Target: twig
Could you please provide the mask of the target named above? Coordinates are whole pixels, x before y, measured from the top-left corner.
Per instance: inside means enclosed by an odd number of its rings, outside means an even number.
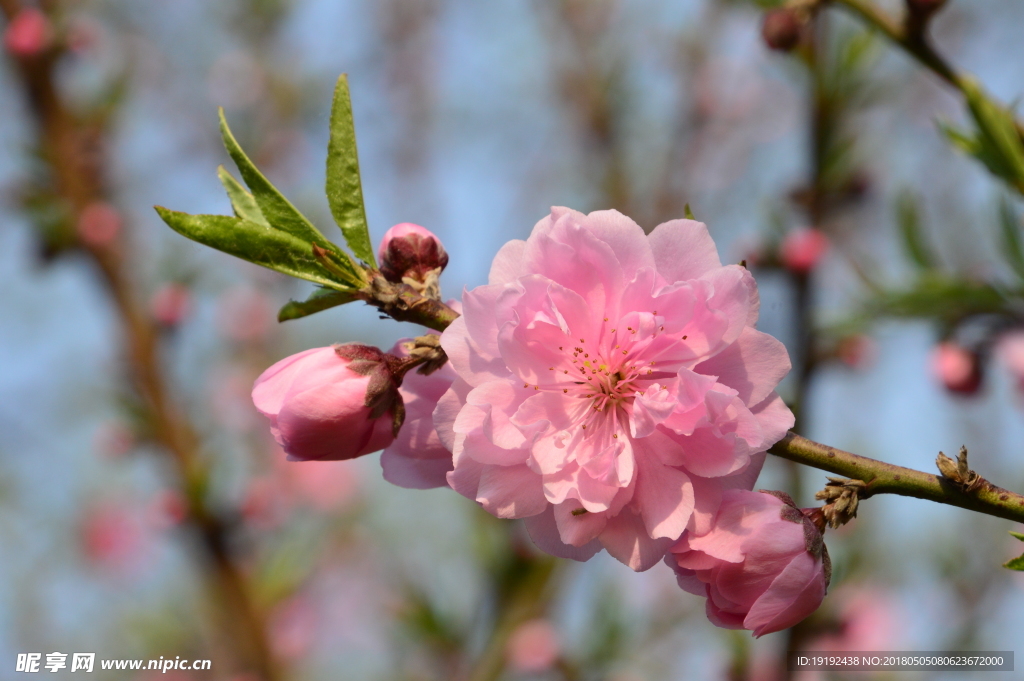
[[[962,483],[955,480],[871,459],[815,442],[791,432],[769,450],[771,454],[802,464],[862,481],[866,484],[858,496],[862,499],[878,494],[894,494],[928,500],[954,506],[997,517],[1024,523],[1024,496],[1001,488],[983,480],[967,492]]]

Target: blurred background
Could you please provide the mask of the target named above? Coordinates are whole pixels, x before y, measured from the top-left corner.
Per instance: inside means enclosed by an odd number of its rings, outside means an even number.
[[[386,346],[417,331],[355,304],[278,326],[276,310],[312,287],[186,241],[159,221],[153,204],[193,213],[231,213],[214,171],[228,161],[215,125],[218,105],[256,164],[331,238],[337,238],[323,195],[328,111],[337,74],[349,73],[369,220],[374,240],[399,221],[422,224],[440,236],[452,259],[441,283],[450,298],[485,281],[491,257],[506,240],[525,237],[551,205],[619,209],[648,229],[691,208],[709,226],[725,262],[748,262],[764,300],[759,327],[785,341],[796,366],[781,391],[798,413],[800,434],[857,453],[931,472],[937,451],[969,446],[973,468],[1003,487],[1024,491],[1024,304],[1019,195],[948,143],[935,122],[968,122],[961,95],[837,7],[815,16],[794,53],[768,49],[760,32],[765,7],[727,0],[174,0],[0,0],[4,41],[0,80],[0,679],[14,678],[17,652],[96,652],[98,658],[211,658],[211,672],[167,672],[166,679],[406,681],[528,679],[609,680],[831,678],[823,673],[787,673],[784,650],[1014,650],[1024,654],[1024,577],[999,566],[1021,550],[1008,522],[910,498],[878,497],[863,502],[858,520],[827,536],[835,571],[826,605],[803,625],[758,640],[708,624],[702,600],[681,591],[663,564],[639,575],[602,553],[584,565],[552,560],[535,551],[518,523],[496,520],[453,492],[401,490],[382,481],[377,454],[349,462],[287,464],[248,397],[254,378],[273,361],[307,348],[354,340]],[[1013,0],[952,1],[931,27],[939,50],[1005,103],[1024,93],[1024,5]],[[786,490],[808,507],[826,475],[771,458],[757,486]],[[152,678],[153,674],[97,671],[97,678]],[[878,5],[898,17],[902,2]]]

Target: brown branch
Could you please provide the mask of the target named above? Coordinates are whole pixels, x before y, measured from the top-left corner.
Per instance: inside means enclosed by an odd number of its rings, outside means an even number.
[[[861,481],[867,484],[858,496],[862,499],[878,494],[894,494],[928,500],[954,506],[997,517],[1024,523],[1024,496],[999,487],[983,479],[972,490],[955,480],[871,459],[815,442],[791,432],[769,450],[770,453],[785,459]]]

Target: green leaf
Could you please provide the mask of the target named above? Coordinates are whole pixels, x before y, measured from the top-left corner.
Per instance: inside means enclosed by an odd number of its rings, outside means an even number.
[[[361,184],[354,125],[347,76],[343,73],[338,79],[333,99],[330,123],[330,136],[327,155],[326,192],[332,215],[340,228],[350,249],[360,259],[371,266],[377,267],[368,229]]]
[[[1003,565],[1003,567],[1013,570],[1018,571],[1024,571],[1024,555],[1012,559]]]
[[[218,176],[227,193],[236,216],[265,226],[270,227],[254,198],[223,166],[218,166]]]
[[[1001,240],[1000,249],[1008,263],[1018,276],[1024,279],[1024,247],[1021,240],[1019,221],[1009,201],[1004,198],[1000,203],[999,219],[1001,230]]]
[[[345,283],[336,281],[336,277],[314,255],[311,244],[284,231],[265,226],[242,218],[217,215],[194,215],[173,211],[157,206],[156,210],[162,219],[174,230],[190,239],[226,253],[282,273],[336,289],[346,288]]]
[[[1024,144],[1013,113],[987,96],[979,85],[971,79],[964,79],[962,87],[971,115],[977,127],[975,132],[962,131],[940,123],[940,128],[953,145],[980,161],[994,174],[1006,181],[1019,192],[1024,193]]]
[[[910,192],[902,192],[897,201],[897,220],[904,248],[913,262],[921,269],[929,269],[936,267],[936,258],[927,243],[922,232],[921,223],[916,200]]]
[[[1024,533],[1020,533],[1012,531],[1008,532],[1014,537],[1021,541],[1024,541]]]
[[[254,199],[267,223],[277,230],[285,232],[310,244],[316,244],[338,255],[345,268],[351,270],[355,281],[363,278],[357,272],[355,265],[343,254],[337,246],[326,239],[307,218],[290,203],[256,167],[240,147],[230,130],[222,108],[219,112],[221,130],[225,147],[237,166]]]
[[[318,289],[304,301],[290,301],[281,308],[278,317],[279,322],[301,318],[330,308],[352,302],[356,299],[354,291],[345,291],[330,289]]]
[[[688,202],[684,206],[684,217],[687,219],[696,220]]]

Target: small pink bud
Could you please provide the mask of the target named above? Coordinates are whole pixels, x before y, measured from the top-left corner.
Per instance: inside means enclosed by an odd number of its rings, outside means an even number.
[[[97,201],[87,205],[81,212],[77,220],[76,231],[81,241],[90,246],[99,247],[110,245],[116,238],[120,231],[122,224],[121,213],[109,203]]]
[[[402,223],[389,228],[381,242],[378,255],[381,272],[388,281],[399,283],[403,277],[408,277],[423,282],[428,272],[439,268],[443,270],[448,263],[448,256],[439,239],[431,232],[425,228],[411,223]]]
[[[154,526],[161,529],[167,529],[181,524],[187,516],[188,510],[187,501],[181,493],[174,490],[164,490],[157,494],[153,500],[151,508],[151,521]]]
[[[3,39],[5,47],[12,55],[20,57],[30,57],[38,55],[48,48],[52,40],[53,32],[49,20],[43,12],[35,8],[27,8],[20,11],[9,24],[4,32]]]
[[[1016,380],[1018,390],[1024,393],[1024,331],[1017,329],[1003,334],[996,342],[995,350],[998,357]]]
[[[168,283],[160,287],[150,299],[150,312],[155,321],[163,327],[175,327],[186,317],[191,307],[191,297],[190,290],[184,285],[177,283]]]
[[[828,249],[829,245],[828,238],[820,230],[808,228],[790,231],[783,240],[780,250],[780,257],[785,267],[794,273],[807,274],[816,266]]]
[[[862,334],[855,334],[841,339],[836,348],[836,355],[839,360],[851,368],[856,369],[863,369],[872,363],[877,353],[876,343],[869,336]]]
[[[144,528],[137,513],[127,506],[105,504],[85,510],[80,528],[82,550],[88,560],[100,567],[122,571],[130,571],[138,566],[146,547]]]
[[[709,531],[698,536],[688,530],[670,551],[665,560],[676,572],[679,586],[688,592],[707,597],[706,612],[712,623],[720,627],[752,630],[756,637],[791,627],[814,612],[822,603],[830,578],[830,563],[820,529],[784,493],[730,489],[723,493],[721,505]]]
[[[256,408],[270,420],[272,434],[292,460],[338,460],[351,459],[383,449],[392,443],[404,415],[404,408],[388,356],[377,348],[351,343],[338,346],[311,349],[284,359],[267,369],[254,383],[252,397]]]
[[[762,36],[766,43],[771,49],[788,52],[792,50],[799,44],[804,24],[797,12],[792,9],[783,7],[768,11],[765,15],[762,27]]]
[[[547,619],[534,619],[519,625],[511,635],[507,643],[506,654],[510,665],[514,670],[524,673],[538,673],[550,669],[556,662],[560,654],[561,646],[558,633]]]
[[[981,373],[980,362],[976,354],[953,342],[943,342],[936,346],[932,353],[931,360],[933,373],[949,391],[960,394],[969,395],[976,393],[980,387],[982,377]]]

